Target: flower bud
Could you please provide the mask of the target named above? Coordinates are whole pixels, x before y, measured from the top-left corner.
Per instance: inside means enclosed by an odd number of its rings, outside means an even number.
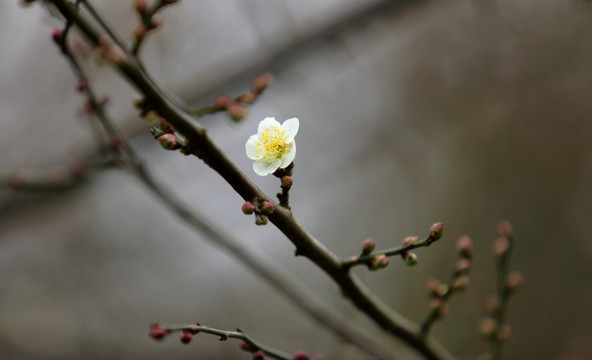
[[[491,295],[486,299],[485,306],[485,312],[489,315],[495,315],[501,310],[502,304],[500,298],[496,295]]]
[[[171,134],[175,132],[174,127],[168,122],[164,119],[163,118],[159,119],[159,129],[166,133],[171,133]]]
[[[472,261],[468,259],[461,259],[457,261],[455,268],[455,273],[458,274],[468,274],[470,271],[472,267]]]
[[[386,255],[382,254],[383,255],[379,255],[375,256],[370,265],[370,270],[373,271],[377,271],[387,267],[389,263],[389,259]]]
[[[255,79],[252,85],[251,89],[254,93],[259,94],[263,92],[267,86],[271,83],[273,79],[273,75],[270,73],[264,73]]]
[[[77,82],[76,87],[76,91],[81,92],[82,92],[88,89],[88,81],[84,80]]]
[[[497,336],[500,341],[506,341],[511,335],[511,328],[509,324],[504,324],[499,327],[499,328]]]
[[[262,214],[256,214],[256,219],[255,224],[260,226],[265,225],[268,223],[268,219],[266,215]]]
[[[291,177],[289,176],[282,176],[281,181],[281,188],[287,190],[291,188],[293,184],[293,181]]]
[[[374,240],[370,238],[367,239],[362,242],[362,255],[367,255],[371,254],[374,250],[376,245]]]
[[[417,255],[413,252],[406,252],[404,256],[404,259],[407,266],[414,266],[418,264],[418,259]]]
[[[263,351],[259,350],[253,353],[253,360],[264,360],[265,358]]]
[[[242,205],[242,207],[241,209],[244,214],[249,215],[253,214],[254,210],[255,212],[255,207],[251,202],[247,201]]]
[[[62,29],[54,29],[52,32],[52,38],[55,43],[59,45],[62,37],[63,32]]]
[[[160,13],[156,13],[158,14],[154,14],[150,20],[149,30],[155,29],[160,26],[161,26],[164,20],[164,16]]]
[[[430,296],[437,296],[438,294],[438,289],[441,285],[441,283],[438,279],[434,278],[430,278],[426,283],[426,288]]]
[[[142,17],[144,17],[146,13],[147,7],[146,0],[134,0],[134,1],[133,5],[136,12]]]
[[[504,257],[507,253],[510,245],[509,240],[506,236],[501,236],[496,239],[493,244],[493,251],[495,258],[499,260],[500,259]]]
[[[438,297],[442,297],[448,293],[449,289],[448,285],[441,283],[436,290],[436,294]]]
[[[232,102],[232,99],[227,95],[222,94],[217,97],[214,103],[215,106],[225,108],[228,104]]]
[[[473,250],[473,245],[471,240],[467,235],[463,235],[458,238],[456,245],[456,248],[457,252],[461,257],[466,258],[471,258]]]
[[[429,305],[429,309],[432,311],[436,312],[438,316],[445,316],[448,312],[448,306],[444,300],[440,298],[434,298],[430,301]]]
[[[509,238],[513,237],[513,227],[511,223],[507,220],[499,220],[496,225],[495,230],[496,234],[500,235],[501,236],[509,237]]]
[[[452,283],[451,287],[453,291],[465,291],[468,286],[470,282],[469,276],[465,275],[460,275],[460,276],[454,279]]]
[[[233,120],[237,122],[240,121],[246,116],[247,110],[245,106],[241,104],[234,102],[232,102],[226,106],[229,115]]]
[[[158,325],[152,325],[149,332],[149,336],[155,340],[160,340],[164,338],[168,333],[168,331],[160,326]]]
[[[194,336],[192,332],[188,330],[183,330],[180,336],[180,339],[181,343],[186,344],[190,343],[193,337]]]
[[[482,319],[479,325],[479,331],[482,335],[486,337],[490,337],[494,335],[497,330],[497,322],[493,318],[487,317],[483,319]]]
[[[439,240],[442,236],[443,232],[443,224],[442,222],[438,222],[433,224],[430,229],[429,237],[431,241],[435,241]]]
[[[241,95],[237,98],[237,101],[241,103],[247,104],[251,104],[257,99],[258,95],[255,93],[251,91]]]
[[[181,148],[182,146],[181,144],[175,135],[168,133],[167,133],[158,137],[157,139],[160,145],[166,150],[176,150]]]
[[[272,202],[267,201],[263,201],[260,206],[260,209],[263,214],[268,215],[272,214],[274,212],[275,208],[275,207]]]
[[[522,273],[517,271],[509,274],[506,281],[506,285],[507,291],[511,293],[515,293],[517,291],[523,286],[524,282],[524,277]]]
[[[309,360],[309,357],[307,353],[303,351],[299,351],[295,353],[292,359],[293,360]]]
[[[405,247],[411,245],[413,245],[419,242],[419,237],[417,236],[407,236],[402,242],[402,246]]]
[[[239,345],[239,348],[244,351],[249,352],[253,352],[257,349],[250,344],[245,341],[241,341]]]
[[[148,31],[148,30],[143,24],[139,24],[134,28],[133,32],[133,36],[137,39],[140,39],[145,37]]]

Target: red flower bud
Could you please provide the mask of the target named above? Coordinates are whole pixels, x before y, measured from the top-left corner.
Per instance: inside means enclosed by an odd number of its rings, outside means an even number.
[[[193,337],[194,336],[192,332],[188,330],[183,330],[180,336],[180,339],[181,343],[186,344],[190,343]]]
[[[439,223],[435,223],[431,226],[430,231],[429,237],[431,241],[435,241],[439,240],[442,236],[443,232],[443,223],[441,222],[437,222]]]
[[[168,331],[160,326],[158,325],[153,325],[150,327],[149,336],[152,338],[156,340],[160,340],[164,338],[168,333]]]
[[[374,250],[376,245],[374,240],[370,238],[367,239],[362,242],[362,255],[367,255],[371,254]]]
[[[254,210],[255,212],[255,206],[250,202],[248,201],[243,204],[242,208],[241,208],[243,213],[247,215],[253,214]]]

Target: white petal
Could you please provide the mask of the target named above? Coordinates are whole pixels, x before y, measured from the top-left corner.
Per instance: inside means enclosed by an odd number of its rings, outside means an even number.
[[[245,145],[246,153],[249,158],[255,160],[260,158],[259,154],[261,154],[255,150],[258,148],[256,144],[260,141],[257,134],[250,136],[248,140]]]
[[[271,129],[275,126],[276,127],[281,127],[280,123],[274,118],[272,117],[268,117],[261,121],[258,127],[258,133],[260,134],[264,132],[267,128]]]
[[[286,130],[286,134],[288,141],[289,141],[293,140],[298,131],[299,127],[299,119],[297,118],[291,118],[286,120],[285,120],[281,127],[285,130]]]
[[[283,155],[282,157],[282,161],[280,167],[280,168],[284,168],[294,161],[296,154],[296,143],[292,141],[291,145]]]
[[[275,159],[271,162],[265,161],[258,161],[254,162],[253,167],[253,169],[257,175],[264,176],[265,176],[274,172],[278,169],[281,163],[281,159]]]

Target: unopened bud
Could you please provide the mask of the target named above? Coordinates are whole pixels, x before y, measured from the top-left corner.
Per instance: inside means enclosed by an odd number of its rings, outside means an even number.
[[[219,95],[216,99],[214,103],[214,105],[220,107],[225,108],[228,104],[232,102],[232,99],[227,95],[226,95],[222,94],[224,95]]]
[[[133,3],[135,11],[142,17],[144,17],[146,13],[147,7],[146,0],[134,0],[134,3]]]
[[[430,310],[435,312],[438,316],[445,316],[448,312],[448,306],[444,300],[440,298],[434,298],[430,301],[429,306]]]
[[[146,36],[148,30],[143,24],[139,24],[134,28],[133,32],[133,36],[137,39],[140,39]]]
[[[432,296],[438,295],[438,288],[440,287],[441,283],[438,279],[434,278],[430,278],[426,283],[426,288],[428,292],[429,295]]]
[[[506,283],[506,287],[508,291],[508,292],[513,293],[517,291],[523,286],[524,282],[524,277],[522,273],[520,272],[513,272],[508,275]]]
[[[465,291],[468,286],[470,282],[469,276],[465,275],[460,275],[460,276],[453,280],[451,287],[453,291]]]
[[[162,118],[160,119],[159,120],[159,127],[163,132],[167,133],[171,133],[171,134],[175,132],[174,127],[167,121],[163,118]]]
[[[497,330],[497,322],[493,318],[487,317],[483,319],[482,319],[479,325],[479,332],[485,337],[490,337],[494,335]]]
[[[247,104],[251,104],[257,99],[258,95],[255,93],[251,91],[241,95],[237,98],[237,101],[241,103]]]
[[[242,205],[242,207],[241,209],[244,214],[249,215],[253,214],[253,213],[255,210],[255,206],[251,202],[247,201]]]
[[[282,176],[281,181],[281,188],[287,190],[291,188],[293,184],[293,179],[289,176]]]
[[[271,83],[273,79],[273,75],[270,73],[264,73],[254,80],[251,89],[254,93],[259,94],[263,92],[267,86]]]
[[[164,20],[164,16],[160,13],[156,13],[158,14],[154,14],[151,19],[150,22],[149,28],[152,30],[152,29],[156,29],[157,27],[161,26]]]
[[[76,91],[81,92],[82,92],[88,89],[88,81],[84,80],[77,82],[76,87]]]
[[[62,29],[54,29],[52,32],[52,38],[55,43],[59,45],[60,44],[63,32]]]
[[[249,352],[253,352],[257,349],[250,344],[245,341],[241,341],[239,345],[239,348],[244,351]]]
[[[402,242],[402,246],[405,247],[411,245],[417,244],[419,241],[419,237],[417,236],[407,236]]]
[[[373,239],[369,238],[365,240],[364,240],[362,244],[362,255],[367,255],[371,254],[374,250],[376,246],[375,242]]]
[[[158,325],[153,325],[150,327],[149,336],[155,340],[159,340],[163,339],[168,332],[167,330]]]
[[[499,220],[496,225],[495,230],[496,234],[503,236],[509,237],[513,237],[513,233],[514,233],[512,224],[507,220]]]
[[[157,139],[160,145],[166,150],[176,150],[181,148],[182,146],[178,139],[177,138],[174,134],[167,133],[158,137]]]
[[[303,351],[299,351],[295,353],[292,359],[293,360],[309,360],[309,357],[307,353]]]
[[[253,353],[253,360],[263,360],[265,359],[265,355],[264,355],[263,351],[259,350]]]
[[[192,332],[188,330],[183,330],[180,336],[180,339],[181,343],[186,344],[190,343],[193,337],[194,336]]]
[[[373,271],[377,271],[383,269],[387,267],[389,263],[389,260],[387,256],[383,254],[375,256],[370,265],[370,270]]]
[[[266,215],[262,214],[256,214],[256,219],[255,224],[260,226],[268,224],[268,219]]]
[[[511,335],[511,328],[509,324],[504,324],[499,327],[499,328],[497,336],[500,341],[506,341]]]
[[[275,207],[272,202],[267,201],[263,201],[260,207],[261,212],[266,215],[269,215],[273,213],[275,209]]]
[[[246,116],[247,110],[245,106],[241,104],[234,102],[232,102],[226,106],[229,115],[233,120],[237,122],[240,121]]]
[[[436,294],[438,297],[442,297],[446,295],[448,293],[449,289],[448,285],[441,283],[436,290]]]
[[[435,241],[440,240],[443,234],[443,224],[442,222],[438,222],[433,224],[430,229],[429,237],[431,241]]]
[[[466,258],[471,258],[473,250],[473,245],[471,240],[467,235],[463,235],[458,238],[456,245],[456,248],[457,252],[461,257]]]
[[[510,245],[509,240],[506,236],[501,236],[496,239],[493,244],[493,251],[495,258],[499,260],[500,259],[504,257],[507,253]]]
[[[468,259],[461,259],[457,261],[455,268],[455,273],[458,274],[468,274],[470,271],[472,267],[472,261]]]
[[[418,259],[417,255],[413,252],[408,252],[404,254],[404,259],[407,266],[414,266],[418,264]]]
[[[496,295],[492,295],[487,298],[485,304],[485,312],[489,315],[495,315],[501,310],[502,304],[500,298]]]

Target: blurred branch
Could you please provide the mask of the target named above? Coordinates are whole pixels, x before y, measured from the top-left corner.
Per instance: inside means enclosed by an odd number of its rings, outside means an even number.
[[[304,229],[294,218],[289,210],[278,206],[274,212],[269,215],[269,220],[277,226],[295,246],[297,254],[307,257],[331,277],[340,287],[344,296],[350,299],[358,309],[372,319],[387,332],[402,340],[428,359],[440,359],[450,357],[444,349],[433,343],[429,343],[419,336],[417,326],[391,309],[375,297],[354,275],[343,269],[340,259]],[[159,114],[172,124],[177,131],[182,134],[196,150],[202,160],[220,174],[237,193],[246,201],[256,198],[272,202],[211,140],[202,126],[196,122],[147,78],[136,60],[121,49],[116,49],[115,45],[109,47],[111,64],[131,83],[143,94],[145,98]],[[80,16],[72,4],[65,0],[49,0],[67,20],[73,22],[90,42],[97,46],[105,45],[100,33],[93,25]]]
[[[152,325],[150,331],[150,336],[159,341],[169,334],[175,332],[181,332],[180,341],[186,344],[190,342],[193,336],[199,333],[205,333],[221,337],[219,341],[225,341],[228,339],[235,339],[242,340],[241,347],[244,350],[253,353],[253,359],[264,359],[262,355],[281,360],[293,360],[292,356],[264,345],[246,334],[239,329],[235,331],[226,331],[196,324],[197,325],[170,326]]]

